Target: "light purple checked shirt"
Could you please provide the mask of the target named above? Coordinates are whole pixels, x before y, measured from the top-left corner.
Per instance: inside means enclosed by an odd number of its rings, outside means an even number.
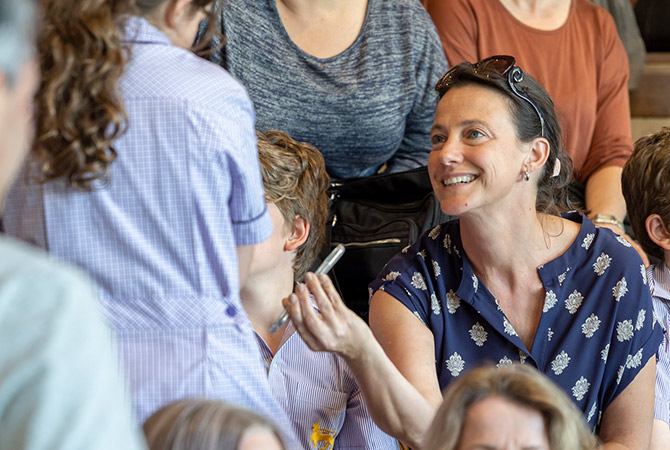
[[[275,420],[290,442],[294,439],[287,416],[271,394],[253,331],[240,303],[236,246],[255,244],[269,237],[273,227],[266,208],[257,155],[252,105],[242,86],[221,68],[171,44],[165,35],[142,18],[130,18],[126,35],[131,44],[131,58],[120,85],[128,117],[128,132],[114,144],[119,156],[110,168],[109,183],[88,192],[78,192],[57,182],[40,185],[31,182],[29,166],[25,169],[10,194],[4,219],[7,231],[87,270],[98,284],[102,304],[118,342],[138,419],[142,420],[165,404],[184,397],[208,397],[248,407]]]
[[[274,356],[263,339],[256,333],[256,337],[263,356],[272,393],[287,412],[293,426],[294,431],[304,448],[320,448],[332,450],[393,450],[399,448],[397,441],[385,433],[373,422],[361,391],[350,368],[342,358],[332,353],[312,351],[298,334],[292,321],[289,322],[282,337],[281,345]]]
[[[655,402],[655,419],[662,420],[670,425],[670,269],[663,263],[647,267],[647,275],[651,291],[654,310],[654,319],[662,325],[663,329],[663,340],[659,348],[656,371]]]

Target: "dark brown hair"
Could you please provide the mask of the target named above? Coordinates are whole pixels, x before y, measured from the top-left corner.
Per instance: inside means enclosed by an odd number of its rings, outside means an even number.
[[[622,188],[626,203],[628,216],[636,238],[645,252],[655,257],[663,259],[663,249],[653,242],[647,234],[645,223],[648,217],[653,214],[659,214],[666,228],[670,227],[670,128],[664,126],[659,132],[637,139],[632,155],[623,168],[622,179]]]
[[[252,411],[213,400],[197,399],[184,399],[165,406],[154,413],[144,422],[143,429],[149,450],[236,450],[245,431],[254,426],[264,427],[273,432],[284,449],[285,447],[282,437],[277,428],[272,422]]]
[[[306,242],[297,249],[294,268],[294,280],[300,281],[318,255],[323,245],[328,211],[327,207],[328,199],[327,195],[330,179],[326,171],[324,159],[320,152],[310,144],[297,142],[281,131],[269,130],[257,133],[260,165],[265,192],[266,200],[277,205],[287,226],[291,229],[294,227],[297,214],[310,223],[310,232]]]
[[[537,185],[536,211],[556,215],[573,209],[568,198],[568,187],[573,178],[571,157],[565,152],[561,126],[552,99],[543,87],[528,73],[523,72],[523,81],[517,83],[516,88],[529,98],[538,109],[544,120],[544,137],[549,141],[550,153]],[[542,129],[536,112],[530,104],[516,95],[509,85],[507,77],[492,70],[478,69],[471,62],[463,62],[448,71],[450,78],[447,87],[437,88],[440,98],[451,89],[470,84],[476,84],[492,88],[504,94],[508,102],[517,137],[522,142],[528,142],[542,135]],[[554,167],[560,161],[560,171],[557,176],[553,177]]]

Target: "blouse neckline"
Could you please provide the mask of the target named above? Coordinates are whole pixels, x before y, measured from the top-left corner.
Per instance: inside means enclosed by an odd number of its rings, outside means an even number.
[[[499,0],[493,0],[492,2],[499,11],[511,21],[513,22],[518,26],[529,32],[545,35],[553,35],[562,32],[568,25],[571,22],[575,12],[577,0],[570,0],[571,2],[566,20],[557,28],[550,30],[544,30],[532,27],[526,24],[513,15]],[[492,0],[484,0],[488,2]]]
[[[271,18],[282,37],[287,41],[292,49],[302,56],[311,60],[324,63],[333,61],[345,56],[358,46],[367,30],[373,5],[378,0],[368,0],[365,18],[358,35],[354,41],[345,49],[341,52],[330,57],[324,58],[320,58],[309,53],[304,50],[293,41],[285,27],[282,21],[277,8],[277,0],[268,0],[268,4]]]

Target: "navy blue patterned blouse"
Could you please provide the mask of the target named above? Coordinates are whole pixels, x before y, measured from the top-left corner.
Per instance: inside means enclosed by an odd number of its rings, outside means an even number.
[[[531,349],[526,348],[498,305],[497,301],[473,272],[461,244],[459,222],[455,221],[436,227],[392,259],[371,286],[371,293],[380,288],[408,307],[434,333],[436,368],[441,389],[445,389],[456,377],[487,362],[500,366],[518,362],[531,364],[547,375],[567,393],[583,412],[590,425],[595,428],[599,424],[602,411],[623,391],[656,352],[662,337],[661,329],[653,323],[653,311],[645,270],[640,258],[627,241],[604,228],[596,228],[590,220],[575,212],[564,217],[582,224],[577,238],[565,253],[537,269],[546,292],[542,316]]]

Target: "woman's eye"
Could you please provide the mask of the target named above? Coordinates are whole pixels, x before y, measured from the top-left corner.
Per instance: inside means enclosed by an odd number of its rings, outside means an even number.
[[[476,139],[484,136],[485,135],[481,132],[477,130],[471,130],[467,132],[466,133],[466,137],[470,139]]]
[[[438,144],[446,142],[446,138],[444,136],[440,135],[435,135],[431,137],[431,140],[432,144]]]

